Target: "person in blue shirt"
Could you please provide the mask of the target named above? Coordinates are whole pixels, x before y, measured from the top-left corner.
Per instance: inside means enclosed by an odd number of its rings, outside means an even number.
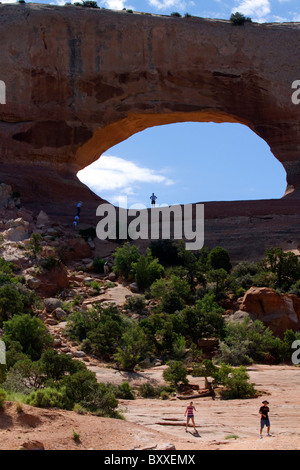
[[[151,197],[150,195],[151,202],[151,206],[154,207],[156,202],[157,197],[156,197],[154,193],[152,193]]]
[[[80,214],[81,209],[82,205],[82,204],[81,200],[77,205],[77,216],[81,215]]]

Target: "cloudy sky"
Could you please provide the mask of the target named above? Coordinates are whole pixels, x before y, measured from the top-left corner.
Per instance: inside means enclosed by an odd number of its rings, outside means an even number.
[[[78,174],[80,179],[99,195],[113,203],[129,207],[133,204],[149,205],[152,191],[158,196],[158,203],[165,204],[200,202],[215,200],[232,200],[273,198],[282,197],[286,184],[286,176],[282,166],[274,157],[266,143],[244,126],[236,124],[183,123],[151,128],[137,134],[106,152],[98,161]],[[186,13],[200,17],[229,19],[232,12],[238,11],[258,22],[273,22],[300,21],[300,0],[98,0],[98,6],[118,10],[125,8],[145,12],[168,15],[173,12]],[[64,5],[67,0],[38,1],[34,3],[48,3]],[[15,3],[10,0],[2,3]]]

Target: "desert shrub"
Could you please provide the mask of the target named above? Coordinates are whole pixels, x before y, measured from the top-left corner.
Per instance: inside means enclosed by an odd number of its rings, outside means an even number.
[[[289,293],[291,294],[298,295],[296,296],[300,297],[300,280],[298,280],[298,281],[291,285],[290,290],[289,288]]]
[[[35,256],[42,252],[42,247],[41,243],[43,239],[43,237],[38,233],[32,233],[30,239],[30,241],[28,247],[32,252]]]
[[[27,404],[37,407],[42,408],[60,408],[65,409],[70,407],[66,403],[65,389],[59,390],[52,388],[48,387],[43,389],[32,391],[27,400]]]
[[[125,303],[123,307],[134,312],[141,314],[143,310],[144,310],[146,305],[145,296],[143,295],[135,295],[127,298]]]
[[[207,274],[208,281],[212,282],[214,284],[213,291],[217,299],[219,299],[225,296],[226,295],[225,290],[226,285],[228,281],[228,274],[225,269],[221,268],[220,269],[216,269],[210,270]]]
[[[140,256],[139,251],[137,247],[133,245],[131,246],[129,242],[127,242],[121,247],[117,247],[113,255],[114,257],[114,263],[113,270],[118,274],[124,276],[124,278],[128,280],[134,278],[133,267],[133,263],[137,262]]]
[[[7,283],[0,286],[0,326],[2,326],[4,322],[12,317],[17,314],[27,313],[32,311],[32,308],[36,301],[36,296],[33,292],[28,289],[23,285],[19,283]]]
[[[282,248],[273,248],[266,250],[264,259],[262,263],[265,271],[269,271],[276,276],[275,286],[284,290],[288,291],[292,285],[298,281],[300,277],[300,262],[297,256],[292,252],[284,252]]]
[[[164,399],[169,397],[170,394],[174,392],[174,387],[170,386],[159,386],[155,387],[151,382],[144,382],[139,388],[139,394],[144,398],[160,398]]]
[[[28,314],[16,315],[11,319],[3,323],[4,334],[3,339],[6,344],[7,350],[9,350],[11,343],[16,342],[20,344],[22,353],[28,355],[30,359],[37,360],[40,358],[44,348],[51,346],[53,342],[52,338],[43,322],[38,317],[32,317]]]
[[[119,344],[116,349],[116,353],[114,354],[114,358],[121,368],[127,370],[133,371],[136,365],[144,359],[148,350],[148,345],[146,340],[146,336],[143,330],[140,328],[138,324],[133,323],[128,325],[120,339]]]
[[[230,256],[227,250],[219,246],[217,246],[210,251],[208,257],[208,262],[211,268],[211,269],[216,270],[222,269],[229,273],[232,267],[230,259]]]
[[[181,17],[181,14],[178,12],[173,12],[169,15],[172,17]]]
[[[224,329],[225,325],[223,317],[224,311],[222,307],[220,307],[216,301],[214,293],[205,294],[203,298],[197,301],[195,306],[187,306],[182,312],[182,321],[185,326],[185,335],[190,338],[192,342],[196,344],[199,339],[205,337],[217,337],[222,338],[224,335]]]
[[[160,278],[163,276],[164,270],[163,266],[158,262],[158,258],[153,258],[150,250],[148,249],[145,256],[141,255],[137,262],[132,263],[132,267],[134,274],[136,282],[140,290],[143,290],[150,286],[155,280]]]
[[[178,252],[178,243],[168,239],[163,240],[155,240],[150,243],[149,247],[154,258],[158,258],[160,263],[165,266],[172,265],[176,265],[180,264],[180,258]]]
[[[254,384],[249,382],[249,375],[245,367],[241,366],[238,368],[229,370],[228,375],[223,379],[222,383],[225,388],[221,392],[221,397],[224,399],[240,399],[253,398],[258,395],[254,387]]]
[[[104,268],[105,260],[103,258],[99,257],[95,257],[93,261],[93,268],[96,273],[100,273],[100,274],[104,272]]]
[[[46,271],[50,271],[58,266],[60,266],[61,262],[61,259],[53,255],[51,255],[44,258],[42,259],[40,263],[42,270]]]
[[[134,400],[135,398],[135,393],[130,385],[128,381],[124,381],[122,384],[118,385],[110,384],[112,383],[107,384],[107,385],[112,391],[117,399],[121,399]]]
[[[171,294],[183,301],[187,301],[190,293],[190,287],[188,281],[179,277],[175,275],[171,275],[169,278],[159,279],[154,282],[151,286],[150,290],[152,296],[163,301],[166,299],[169,301]]]
[[[236,322],[230,321],[226,324],[224,341],[220,343],[220,361],[233,365],[239,365],[248,364],[254,362],[261,362],[272,353],[277,354],[276,352],[278,347],[278,339],[274,337],[272,331],[264,326],[263,323],[257,320],[252,323],[249,318],[245,318],[243,322]]]
[[[247,17],[246,17],[242,14],[238,12],[234,13],[231,14],[230,20],[233,25],[244,25],[245,22],[252,22],[251,18]]]
[[[88,241],[90,239],[95,239],[97,235],[96,233],[96,229],[94,227],[90,227],[86,229],[80,229],[78,233],[85,241]]]
[[[4,406],[4,405],[7,395],[5,391],[6,390],[4,390],[0,388],[0,408],[1,410]]]
[[[73,373],[86,368],[80,361],[75,360],[63,353],[59,353],[55,350],[49,349],[42,353],[40,360],[38,362],[39,367],[41,372],[45,378],[45,380],[51,380],[58,381],[68,374],[72,375]]]
[[[81,342],[86,339],[90,340],[89,347],[94,353],[104,357],[111,358],[116,351],[120,339],[125,329],[124,317],[120,315],[117,307],[113,305],[106,307],[99,305],[87,311],[78,311],[72,313],[69,318],[66,332],[70,338]]]
[[[290,363],[291,362],[291,358],[293,351],[292,346],[295,340],[300,340],[300,332],[296,332],[290,329],[289,329],[285,331],[283,339],[279,342],[278,347],[278,352],[279,358],[283,361]]]
[[[93,8],[99,8],[98,3],[97,5],[97,1],[89,0],[83,0],[82,3],[84,7]]]
[[[163,375],[164,379],[172,385],[176,387],[177,388],[180,382],[181,383],[186,383],[188,382],[187,378],[188,372],[187,368],[182,361],[171,361],[167,363],[168,367],[168,368],[164,370]]]

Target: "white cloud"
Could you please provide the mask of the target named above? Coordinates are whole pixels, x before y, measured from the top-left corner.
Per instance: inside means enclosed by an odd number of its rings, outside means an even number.
[[[125,160],[119,157],[103,155],[99,160],[79,172],[77,176],[80,180],[96,193],[103,196],[104,193],[111,193],[110,199],[117,199],[125,195],[133,195],[140,184],[160,184],[166,186],[174,184],[174,182],[163,174],[163,171],[157,171],[152,169],[138,166],[135,162]]]
[[[153,7],[157,8],[159,10],[167,10],[171,8],[176,8],[180,10],[184,10],[186,7],[186,2],[181,0],[149,0],[149,4]]]
[[[125,9],[126,0],[104,0],[102,3],[104,7],[114,10],[122,10],[124,7]]]
[[[232,12],[240,11],[239,12],[247,16],[249,16],[255,21],[263,21],[266,16],[270,14],[271,8],[270,0],[238,0],[236,7],[232,8]]]

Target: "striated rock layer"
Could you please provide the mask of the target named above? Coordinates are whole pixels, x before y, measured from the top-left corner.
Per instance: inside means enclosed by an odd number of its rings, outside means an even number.
[[[244,217],[248,219],[241,233],[236,226],[235,242],[245,246],[244,230],[249,234],[253,217],[282,216],[291,220],[272,228],[271,238],[298,243],[289,227],[296,221],[299,226],[300,182],[300,138],[299,125],[300,107],[292,103],[292,83],[299,78],[300,46],[300,23],[295,23],[234,26],[228,21],[155,16],[69,6],[62,7],[36,4],[0,5],[1,50],[0,61],[0,80],[6,84],[6,104],[0,104],[0,179],[21,193],[22,200],[31,209],[60,217],[73,217],[75,204],[80,198],[85,204],[85,218],[89,223],[95,221],[95,209],[101,200],[76,179],[77,172],[97,159],[106,150],[136,133],[152,126],[186,121],[209,122],[232,122],[246,125],[267,142],[274,156],[282,163],[287,173],[287,191],[284,199],[237,203],[211,203],[206,206],[208,239],[216,238],[213,228],[218,225],[217,232],[225,232],[224,217]],[[222,245],[231,247],[232,228],[221,236]]]

